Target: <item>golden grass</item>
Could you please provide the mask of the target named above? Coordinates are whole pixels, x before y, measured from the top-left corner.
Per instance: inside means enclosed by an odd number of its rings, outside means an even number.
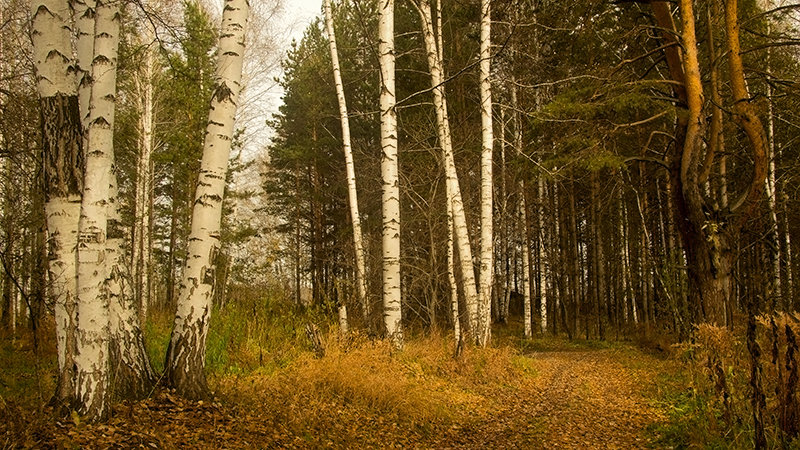
[[[453,357],[452,338],[435,335],[408,340],[403,351],[393,352],[389,343],[381,340],[373,340],[356,333],[342,340],[333,330],[325,336],[326,356],[317,359],[311,351],[304,351],[286,367],[266,374],[257,372],[244,377],[221,377],[218,382],[223,395],[236,395],[238,401],[254,401],[278,414],[303,411],[299,404],[310,401],[316,404],[343,405],[354,407],[366,414],[414,425],[435,423],[443,425],[488,413],[496,404],[493,394],[499,389],[513,389],[524,375],[531,376],[532,370],[515,349],[508,346],[487,349],[467,348],[458,359]]]

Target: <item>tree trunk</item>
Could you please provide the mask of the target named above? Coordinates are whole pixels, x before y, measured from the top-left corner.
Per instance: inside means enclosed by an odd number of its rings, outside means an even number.
[[[383,313],[387,336],[398,351],[403,345],[403,333],[401,321],[400,234],[399,180],[397,152],[398,148],[398,136],[396,112],[395,81],[394,16],[394,0],[385,0],[380,3],[379,14],[379,48],[381,79],[380,104],[382,156],[381,160],[383,229],[382,235]]]
[[[145,398],[151,393],[156,381],[156,375],[151,367],[144,343],[144,338],[141,328],[137,306],[130,280],[125,273],[125,258],[123,243],[125,234],[120,215],[118,204],[118,189],[116,177],[116,168],[113,168],[111,177],[109,210],[106,255],[109,267],[106,289],[109,300],[109,327],[110,331],[109,352],[110,365],[113,369],[111,382],[113,391],[117,398],[136,400]]]
[[[109,204],[115,202],[110,191],[113,155],[113,130],[115,110],[117,53],[120,23],[118,2],[97,1],[95,12],[94,39],[94,58],[92,64],[91,89],[87,135],[86,172],[79,227],[77,291],[78,295],[76,355],[74,359],[76,370],[76,410],[91,420],[104,420],[110,413],[109,376],[109,299],[104,285],[109,274],[109,265],[107,247]]]
[[[546,232],[544,228],[544,207],[545,189],[543,175],[539,174],[537,182],[538,192],[537,216],[538,242],[538,251],[539,271],[538,278],[540,305],[539,316],[541,330],[543,334],[547,331],[548,318],[547,307],[548,295],[547,276],[548,272],[545,246]]]
[[[50,295],[53,299],[56,325],[56,342],[59,374],[55,398],[62,402],[70,401],[73,391],[72,360],[74,356],[76,254],[78,223],[83,185],[83,169],[82,132],[75,75],[71,69],[72,59],[69,1],[64,0],[31,1],[33,56],[36,72],[37,88],[40,98],[46,219],[48,232]]]
[[[135,195],[133,237],[131,260],[134,301],[138,308],[141,323],[145,323],[150,302],[151,286],[150,274],[152,259],[152,253],[149,238],[152,232],[151,224],[153,185],[152,159],[153,141],[153,121],[154,111],[153,92],[154,58],[151,42],[153,38],[153,30],[148,22],[145,26],[143,63],[139,70],[134,73],[134,80],[138,97],[139,118],[138,123],[138,149],[135,188]]]
[[[214,90],[212,95],[199,178],[194,198],[189,246],[186,264],[182,277],[174,326],[167,353],[165,365],[165,376],[167,384],[175,388],[180,395],[193,399],[206,398],[209,392],[204,372],[206,342],[212,303],[215,278],[215,258],[220,246],[220,228],[226,177],[234,129],[234,120],[239,98],[249,5],[247,0],[225,0],[223,13]]]
[[[442,49],[437,47],[432,22],[430,3],[426,0],[422,0],[418,7],[422,21],[424,38],[433,94],[434,105],[436,113],[438,137],[442,148],[445,169],[447,198],[452,208],[452,216],[454,224],[455,239],[458,253],[469,325],[469,332],[478,343],[480,324],[478,314],[478,305],[480,300],[476,286],[472,258],[472,253],[460,187],[453,154],[446,99],[443,82]]]
[[[447,252],[448,276],[450,298],[451,312],[453,323],[454,338],[457,348],[461,341],[461,337],[460,317],[458,305],[458,295],[457,284],[455,276],[454,247],[454,237],[452,205],[449,201],[446,202],[447,212],[447,225],[448,229]]]
[[[369,326],[370,308],[370,303],[367,297],[366,268],[357,195],[355,170],[351,147],[350,130],[348,113],[340,69],[334,29],[333,17],[331,5],[331,0],[324,0],[326,26],[329,42],[332,65],[341,122],[343,147],[346,168],[348,192],[348,200],[353,231],[353,237],[356,268],[355,278],[358,295],[361,303],[365,325]],[[340,308],[344,307],[343,303]]]
[[[524,183],[519,180],[518,189],[519,193],[518,206],[519,230],[521,241],[520,245],[522,254],[522,288],[524,297],[523,303],[524,336],[528,338],[532,337],[532,301],[530,291],[530,251],[527,214],[527,209],[525,195]]]
[[[701,194],[704,171],[714,155],[702,155],[703,101],[692,0],[681,0],[682,36],[685,55],[676,47],[666,48],[666,58],[672,78],[685,88],[673,88],[679,100],[688,106],[688,114],[678,116],[676,127],[677,150],[671,164],[671,176],[673,199],[676,206],[677,222],[682,235],[687,255],[690,302],[700,307],[704,320],[720,325],[726,323],[731,274],[734,256],[730,243],[737,239],[742,224],[754,214],[767,172],[766,141],[763,125],[755,112],[745,85],[739,38],[738,9],[736,0],[726,0],[725,8],[730,83],[734,108],[733,118],[745,132],[752,148],[753,175],[741,197],[724,211],[714,210],[713,205],[707,205]],[[653,2],[652,6],[660,29],[676,30],[666,2]],[[668,31],[662,34],[665,41],[675,43],[674,32]]]
[[[488,343],[491,335],[491,301],[493,281],[493,178],[493,143],[492,95],[490,75],[491,65],[491,0],[481,0],[480,45],[480,98],[482,146],[481,157],[481,222],[480,289],[480,301],[478,307],[479,330],[477,338],[478,344],[484,348]]]

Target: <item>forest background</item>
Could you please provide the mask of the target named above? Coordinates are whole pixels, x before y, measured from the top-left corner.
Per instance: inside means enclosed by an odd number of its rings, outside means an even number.
[[[742,446],[792,442],[797,433],[798,229],[797,5],[709,0],[676,2],[495,2],[491,13],[492,173],[490,180],[491,266],[483,270],[483,140],[481,80],[481,2],[445,2],[434,9],[430,32],[436,37],[443,83],[433,82],[423,19],[428,2],[399,2],[395,7],[400,266],[402,331],[389,333],[396,351],[404,334],[413,355],[423,347],[446,348],[473,364],[480,355],[513,371],[515,354],[561,346],[615,346],[632,341],[668,354],[676,364],[676,385],[693,387],[691,394],[670,392],[670,402],[690,412],[676,423],[677,443],[740,436]],[[346,99],[363,245],[365,290],[360,292],[340,112],[324,18],[312,22],[284,55],[277,40],[285,3],[252,2],[243,85],[224,200],[219,251],[214,254],[212,319],[202,358],[214,386],[225,386],[231,375],[284,373],[308,352],[346,354],[350,344],[364,351],[376,337],[385,336],[382,237],[384,229],[380,92],[379,4],[367,0],[333,4],[332,14]],[[187,258],[204,139],[215,82],[220,11],[213,5],[189,1],[182,3],[135,2],[121,4],[114,143],[127,280],[154,373],[161,373]],[[41,116],[27,2],[3,0],[0,66],[2,193],[2,318],[8,362],[32,351],[38,364],[20,369],[34,374],[39,386],[13,387],[30,395],[19,404],[44,406],[29,398],[55,388],[39,380],[57,373],[52,274],[49,279]],[[458,243],[451,188],[435,93],[445,92],[452,152],[467,238]],[[482,329],[469,306],[489,278],[492,295],[479,298],[493,327]],[[283,92],[281,107],[271,117],[264,109],[276,81]],[[318,367],[320,380],[346,368]],[[354,344],[337,336],[349,327]]]

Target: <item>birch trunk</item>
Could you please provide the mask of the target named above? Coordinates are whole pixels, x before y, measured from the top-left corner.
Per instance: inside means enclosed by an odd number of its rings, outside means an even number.
[[[774,126],[774,109],[771,83],[766,83],[766,94],[768,102],[767,119],[767,130],[768,170],[764,182],[768,202],[770,225],[769,249],[772,268],[772,285],[773,289],[771,296],[776,304],[778,299],[786,299],[786,295],[781,295],[781,260],[780,241],[778,225],[777,208],[776,177],[775,173],[776,167],[776,160]],[[771,73],[771,49],[767,48],[767,73]],[[784,311],[791,311],[787,303],[781,300],[781,306]],[[769,20],[767,20],[767,33],[769,36],[771,29]]]
[[[438,137],[442,148],[446,179],[446,194],[452,210],[453,225],[460,266],[469,324],[469,332],[473,334],[475,341],[480,344],[480,324],[478,310],[478,305],[480,301],[476,285],[467,225],[458,177],[454,160],[445,93],[443,81],[442,49],[437,47],[437,40],[434,36],[431,8],[428,0],[422,0],[418,6],[421,17],[428,64],[430,73],[434,104],[436,115]]]
[[[460,345],[462,336],[460,326],[460,316],[459,312],[457,284],[455,276],[454,247],[454,240],[453,219],[452,206],[450,202],[446,202],[447,208],[447,223],[448,231],[447,252],[448,278],[450,291],[451,311],[453,323],[454,338],[456,345],[456,349]]]
[[[109,351],[110,365],[114,368],[112,380],[113,391],[117,398],[137,400],[149,396],[155,384],[156,377],[147,355],[133,291],[124,272],[125,256],[123,249],[124,233],[118,205],[118,188],[115,170],[112,165],[110,192],[109,215],[107,234],[107,260],[110,267],[106,287],[109,299],[109,320],[110,336]]]
[[[166,383],[175,388],[180,395],[193,399],[205,398],[208,394],[208,387],[204,372],[206,343],[215,281],[215,259],[220,246],[220,228],[226,177],[234,129],[234,121],[240,93],[246,28],[249,11],[248,0],[226,0],[224,4],[214,91],[212,95],[199,177],[194,201],[187,259],[180,286],[174,326],[167,352],[165,367]]]
[[[356,268],[355,278],[358,295],[361,302],[364,321],[369,328],[370,306],[367,296],[367,288],[365,268],[365,261],[356,186],[356,178],[351,146],[349,119],[338,57],[331,4],[331,0],[324,0],[325,18],[330,50],[334,80],[336,88],[342,131],[343,148],[345,159],[348,190],[348,200],[353,231],[353,237]],[[343,313],[344,303],[340,307],[340,317]],[[343,320],[347,320],[345,312]]]
[[[45,212],[48,232],[50,295],[54,302],[58,371],[56,399],[62,402],[68,401],[73,394],[72,373],[74,350],[76,254],[78,223],[83,185],[83,159],[81,123],[75,74],[71,69],[72,59],[70,20],[70,8],[67,0],[41,0],[31,2],[33,53],[38,93],[40,98],[45,196]]]
[[[523,183],[520,180],[519,185],[520,197],[518,201],[518,205],[519,223],[522,229],[521,231],[522,241],[521,245],[522,249],[522,279],[524,298],[523,310],[524,328],[524,336],[528,338],[532,337],[532,305],[530,291],[530,251],[528,243],[526,228],[527,228],[527,208],[525,199]]]
[[[522,253],[522,265],[523,297],[524,333],[525,337],[532,337],[532,303],[530,285],[531,274],[530,267],[530,244],[528,228],[528,218],[526,201],[525,196],[526,189],[525,182],[521,179],[517,181],[518,200],[517,211],[520,230]],[[515,151],[518,156],[522,154],[522,141],[521,118],[519,113],[516,80],[512,77],[511,98],[512,108],[514,112],[513,118],[514,126],[514,131],[513,144]]]
[[[501,130],[500,148],[501,161],[500,166],[501,170],[501,174],[500,178],[501,182],[500,190],[501,194],[501,204],[500,208],[501,219],[502,265],[501,270],[503,270],[503,296],[500,302],[498,314],[498,321],[507,325],[511,285],[510,249],[509,242],[510,236],[508,210],[508,200],[506,156],[506,127],[505,108],[500,108],[501,118],[500,122]]]
[[[140,70],[134,73],[135,88],[137,93],[139,110],[138,131],[138,154],[135,187],[135,204],[131,260],[134,300],[139,309],[139,316],[141,323],[145,322],[150,304],[151,287],[150,274],[152,255],[149,239],[151,232],[151,220],[153,184],[152,158],[153,142],[153,120],[154,112],[153,91],[154,59],[151,43],[154,38],[151,24],[145,24],[143,61]]]
[[[105,285],[109,270],[107,239],[109,210],[108,205],[112,201],[110,189],[113,154],[113,132],[115,108],[117,54],[120,20],[118,2],[101,0],[97,2],[95,10],[94,41],[94,57],[92,62],[91,91],[89,106],[90,113],[87,131],[86,173],[79,225],[77,292],[78,298],[75,368],[76,408],[79,414],[87,416],[91,420],[102,420],[110,414],[109,378],[109,301]]]
[[[493,279],[493,142],[492,98],[490,75],[491,67],[491,0],[481,0],[480,51],[480,85],[482,142],[481,161],[481,245],[480,268],[480,301],[478,306],[479,328],[477,339],[480,346],[487,346],[491,333],[491,303]]]
[[[381,163],[382,185],[382,205],[383,221],[382,242],[383,314],[387,335],[397,350],[403,347],[403,333],[401,323],[400,250],[400,222],[398,164],[397,154],[398,146],[395,86],[394,14],[394,0],[382,0],[379,9],[379,49],[381,80],[380,103],[381,124],[380,128],[382,155]]]
[[[541,330],[543,334],[547,331],[547,300],[548,296],[547,277],[547,267],[545,247],[544,245],[546,236],[544,225],[544,205],[545,189],[543,176],[539,175],[537,182],[538,186],[538,194],[539,202],[537,206],[537,215],[538,237],[539,243],[538,248],[539,270],[539,278],[538,282],[540,289],[540,322]]]

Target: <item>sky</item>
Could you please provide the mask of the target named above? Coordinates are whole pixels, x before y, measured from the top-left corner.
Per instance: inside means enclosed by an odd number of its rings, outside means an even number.
[[[274,23],[265,24],[264,33],[275,40],[267,51],[273,55],[264,60],[259,58],[251,64],[245,62],[245,81],[245,105],[237,114],[237,127],[245,127],[244,145],[242,156],[245,160],[260,159],[264,158],[273,133],[266,123],[278,111],[283,93],[281,88],[273,80],[282,76],[278,62],[285,57],[293,39],[299,40],[308,25],[321,11],[322,0],[282,0],[284,6],[280,14],[266,19]],[[236,187],[253,188],[260,180],[257,174],[258,168],[254,166],[253,171],[248,171],[235,177]],[[251,0],[251,9],[262,5],[271,5],[276,0]],[[262,53],[261,49],[254,49],[254,54]],[[265,65],[269,66],[267,70],[262,69]],[[261,5],[255,3],[262,1]]]
[[[289,0],[287,3],[291,5],[286,9],[296,22],[298,26],[296,26],[293,35],[294,38],[298,39],[302,36],[302,32],[306,25],[317,15],[321,12],[321,8],[322,0]]]
[[[273,80],[282,75],[278,61],[284,58],[291,45],[292,40],[299,40],[308,25],[321,11],[322,0],[282,0],[284,5],[281,13],[268,19],[274,22],[265,28],[275,41],[268,51],[273,54],[269,70],[255,75],[249,82],[249,93],[245,92],[245,97],[256,96],[258,106],[249,112],[240,112],[245,116],[249,115],[252,117],[239,117],[252,133],[252,139],[247,139],[245,143],[245,153],[248,158],[258,155],[269,142],[271,131],[264,126],[265,120],[271,118],[281,104],[282,90]],[[258,72],[263,62],[257,62],[255,67]],[[266,4],[271,3],[275,0],[267,0]]]

